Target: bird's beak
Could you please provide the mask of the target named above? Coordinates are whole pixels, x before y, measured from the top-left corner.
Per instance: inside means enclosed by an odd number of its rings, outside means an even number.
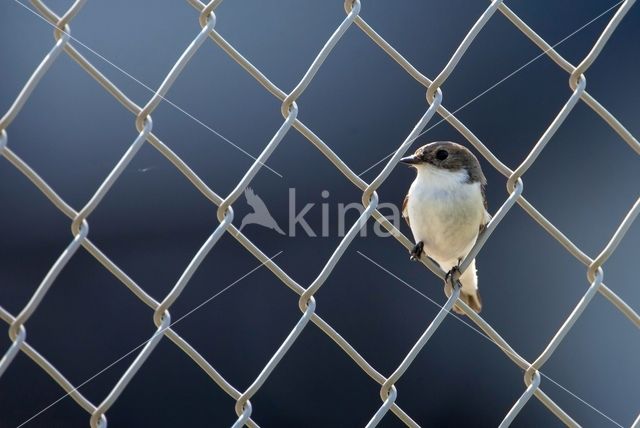
[[[400,159],[400,162],[409,165],[413,165],[417,164],[421,162],[420,158],[414,155],[409,156],[405,157],[404,157]]]

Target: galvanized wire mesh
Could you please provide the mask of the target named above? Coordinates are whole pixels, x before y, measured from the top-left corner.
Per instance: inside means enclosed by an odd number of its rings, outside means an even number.
[[[360,16],[360,0],[346,0],[345,5],[346,16],[327,41],[294,89],[287,93],[280,89],[217,32],[215,11],[221,0],[205,4],[197,0],[187,0],[199,13],[200,30],[176,62],[150,100],[143,107],[134,103],[75,48],[69,25],[87,0],[76,0],[63,16],[58,16],[42,0],[31,0],[34,7],[54,28],[55,44],[33,73],[9,109],[0,120],[0,154],[24,175],[63,213],[71,219],[72,240],[51,268],[27,304],[17,316],[0,307],[0,316],[9,326],[10,346],[0,361],[0,376],[19,352],[24,352],[63,388],[89,414],[91,427],[107,427],[106,413],[163,337],[172,341],[236,402],[235,410],[238,417],[233,426],[259,426],[252,418],[253,409],[250,400],[267,380],[276,366],[310,322],[314,324],[335,342],[364,372],[381,385],[380,394],[382,404],[366,426],[375,427],[389,410],[408,426],[420,426],[396,402],[396,384],[454,305],[458,305],[481,330],[524,372],[525,390],[502,421],[500,427],[507,427],[533,395],[565,424],[573,427],[580,426],[542,390],[540,371],[598,291],[639,328],[640,316],[603,283],[603,265],[612,254],[640,211],[640,198],[633,206],[600,254],[593,259],[579,249],[523,197],[523,177],[580,99],[598,114],[636,153],[640,154],[640,143],[613,115],[587,92],[585,75],[635,0],[624,0],[587,56],[576,66],[569,63],[500,0],[494,0],[473,25],[442,71],[432,81],[416,69]],[[409,250],[413,244],[379,212],[377,191],[403,155],[436,113],[458,130],[507,180],[508,196],[460,267],[463,272],[516,202],[570,253],[586,266],[590,286],[542,353],[533,363],[525,360],[481,317],[459,300],[459,288],[455,286],[445,304],[394,372],[388,376],[379,373],[333,328],[316,313],[316,301],[314,297],[361,228],[371,216]],[[281,102],[282,125],[230,194],[220,197],[191,170],[189,166],[154,134],[151,115],[194,54],[208,37]],[[229,233],[299,297],[300,319],[251,385],[244,391],[237,390],[185,340],[172,329],[170,309],[209,252],[224,233]],[[361,190],[365,210],[349,230],[314,281],[306,287],[297,283],[232,224],[234,216],[232,205],[247,187],[292,127],[301,133],[348,179]],[[203,195],[216,205],[219,224],[200,248],[168,295],[160,303],[152,298],[89,239],[89,217],[144,143],[149,143],[168,159]],[[351,170],[316,134],[297,118],[297,101],[340,39],[354,24],[425,88],[428,107],[424,114],[375,179],[368,184]],[[522,163],[514,171],[507,167],[461,122],[442,105],[443,93],[441,88],[479,32],[498,10],[568,74],[572,94]],[[10,149],[7,130],[45,73],[63,51],[75,61],[136,117],[138,135],[87,203],[78,211],[69,205],[27,164]],[[98,404],[91,403],[42,355],[27,342],[26,324],[44,298],[58,275],[81,246],[153,311],[153,319],[157,329],[107,396]],[[445,273],[425,256],[421,262],[441,279]],[[640,415],[632,427],[640,428]]]

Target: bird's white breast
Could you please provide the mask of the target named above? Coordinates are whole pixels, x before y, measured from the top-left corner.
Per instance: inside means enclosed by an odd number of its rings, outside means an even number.
[[[409,197],[406,209],[413,235],[416,242],[422,241],[427,255],[439,262],[443,268],[447,265],[455,266],[458,259],[464,258],[474,244],[478,235],[480,224],[485,223],[485,211],[483,198],[479,182],[468,183],[468,174],[465,170],[453,171],[436,168],[430,165],[420,165],[418,169],[418,174],[409,191]]]

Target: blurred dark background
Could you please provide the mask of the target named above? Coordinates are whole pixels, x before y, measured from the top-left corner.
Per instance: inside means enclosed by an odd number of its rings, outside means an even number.
[[[90,218],[90,239],[158,301],[171,289],[194,254],[217,225],[216,208],[149,144],[144,146]],[[133,116],[64,53],[50,69],[8,131],[10,146],[77,210],[85,204],[137,135]],[[358,173],[396,149],[426,109],[425,90],[354,25],[338,44],[299,101],[300,118]],[[639,158],[594,112],[580,102],[524,178],[526,198],[592,258],[600,252],[638,196]],[[316,297],[317,311],[383,374],[391,374],[436,314],[439,308],[358,254],[363,253],[442,305],[444,301],[440,279],[410,260],[405,249],[392,238],[373,237],[371,220],[367,238],[356,237]],[[533,362],[587,289],[586,269],[516,205],[500,225],[477,258],[486,319],[523,356]],[[76,386],[150,337],[155,330],[151,311],[82,248],[62,272],[27,325],[28,341]],[[450,315],[399,382],[398,404],[423,426],[496,426],[524,390],[523,373],[494,345]],[[543,377],[541,388],[583,426],[629,426],[640,411],[640,334],[635,326],[598,294],[542,371],[564,388]],[[380,405],[379,386],[313,324],[308,326],[252,401],[255,420],[264,427],[363,427]],[[246,390],[299,319],[298,297],[263,267],[176,325],[176,329],[237,389]],[[263,168],[251,185],[281,225],[287,225],[289,188],[296,188],[298,209],[315,202],[305,219],[318,231],[323,201],[331,206],[330,237],[283,236],[254,224],[243,230],[268,256],[282,251],[275,261],[305,288],[314,280],[338,244],[337,203],[360,202],[361,194],[312,144],[292,129],[267,163],[283,178]],[[151,88],[157,88],[178,57],[200,30],[197,12],[185,2],[162,0],[89,1],[71,24],[73,36]],[[342,1],[225,1],[217,11],[217,30],[283,90],[291,91],[345,14]],[[209,39],[194,56],[166,98],[256,157],[281,125],[280,103]],[[71,240],[70,221],[4,158],[0,162],[0,305],[16,316],[25,305],[52,264]],[[111,426],[229,426],[235,421],[234,402],[169,340],[164,338],[107,414]],[[567,73],[543,56],[456,114],[508,167],[517,167],[571,94]],[[362,16],[424,74],[436,77],[488,1],[363,1]],[[539,49],[497,11],[443,87],[444,105],[453,111],[539,54]],[[254,160],[165,102],[153,114],[155,132],[218,194],[227,196]],[[588,73],[588,91],[638,136],[640,6],[632,8]],[[0,3],[0,112],[4,113],[53,43],[52,27],[12,0]],[[63,390],[24,354],[19,354],[0,381],[0,427],[15,427],[63,395]],[[230,236],[221,238],[171,310],[175,320],[260,264]],[[508,6],[553,45],[615,4],[611,1],[507,1]],[[640,250],[640,226],[636,222],[604,268],[606,283],[637,311],[640,307],[640,287],[632,272]],[[89,415],[68,396],[24,426],[29,427],[88,427]],[[560,45],[557,50],[575,65],[586,55],[613,15],[612,10]],[[152,93],[75,42],[80,51],[138,104],[144,105]],[[95,405],[101,402],[134,359],[133,353],[80,389]],[[379,191],[381,202],[400,204],[414,172],[399,166]],[[561,422],[533,398],[513,423],[519,427],[561,426]],[[505,179],[481,158],[487,176],[490,211],[495,212],[506,198]],[[414,148],[434,140],[467,141],[445,122],[416,140]],[[237,225],[250,210],[243,196],[234,205]],[[72,1],[52,0],[47,3],[60,15]],[[380,426],[403,426],[390,412]],[[361,177],[370,182],[381,169],[382,163]],[[614,420],[610,421],[571,394],[578,396]],[[3,333],[0,348],[3,353],[11,343]]]

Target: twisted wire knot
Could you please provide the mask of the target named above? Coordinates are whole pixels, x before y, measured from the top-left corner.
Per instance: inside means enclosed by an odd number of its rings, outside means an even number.
[[[8,142],[8,136],[5,130],[6,129],[1,129],[0,132],[0,156],[4,150],[7,146]]]
[[[202,28],[208,25],[209,20],[213,20],[213,25],[212,24],[211,29],[215,24],[216,17],[214,11],[222,2],[222,0],[213,0],[207,4],[202,10],[199,16],[199,22]]]
[[[92,414],[90,418],[90,424],[91,428],[107,428],[108,424],[106,415],[102,412],[98,412],[98,408]]]
[[[27,333],[26,329],[22,322],[18,322],[17,318],[10,326],[8,333],[10,338],[12,342],[18,342],[21,344],[26,341]]]

